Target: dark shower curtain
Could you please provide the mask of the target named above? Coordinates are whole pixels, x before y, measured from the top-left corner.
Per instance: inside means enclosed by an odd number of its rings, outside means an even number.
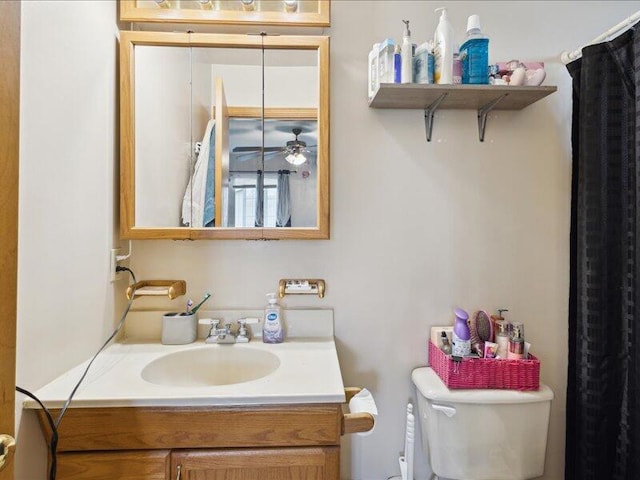
[[[640,81],[640,23],[613,41],[584,48],[582,58],[567,65],[573,81],[573,115],[572,136],[573,158],[571,231],[571,262],[569,320],[569,359],[566,416],[566,454],[565,479],[579,480],[640,479],[640,198],[638,194],[640,169],[640,97],[637,92]]]

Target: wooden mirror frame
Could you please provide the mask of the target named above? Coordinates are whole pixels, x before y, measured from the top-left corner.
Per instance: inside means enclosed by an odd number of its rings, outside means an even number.
[[[160,22],[218,24],[237,25],[268,25],[285,26],[326,27],[330,26],[330,0],[300,0],[308,3],[318,4],[315,12],[297,12],[293,13],[270,11],[256,11],[208,10],[150,7],[139,7],[136,0],[119,0],[119,6],[120,20],[127,22]]]
[[[124,239],[329,239],[329,36],[266,36],[187,33],[173,33],[122,31],[120,36],[120,236]],[[316,195],[317,223],[316,227],[263,227],[247,228],[225,227],[136,227],[135,222],[135,66],[134,49],[136,45],[233,48],[269,49],[318,50],[319,93],[318,104],[318,125],[317,190]],[[228,168],[228,140],[224,134],[224,127],[216,130],[216,157],[224,160],[216,162],[216,217],[220,219],[222,204],[222,181],[224,168]],[[217,100],[215,118],[229,118],[227,106]],[[218,93],[223,88],[215,88]]]

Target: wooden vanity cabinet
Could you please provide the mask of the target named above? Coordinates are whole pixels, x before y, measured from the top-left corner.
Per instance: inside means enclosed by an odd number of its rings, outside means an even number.
[[[248,479],[257,480],[285,480],[290,479],[339,480],[340,435],[345,431],[341,404],[310,404],[243,407],[120,407],[68,408],[59,430],[58,459],[58,480],[65,480],[170,480]],[[39,411],[40,425],[46,433],[46,438],[50,438],[45,416]]]

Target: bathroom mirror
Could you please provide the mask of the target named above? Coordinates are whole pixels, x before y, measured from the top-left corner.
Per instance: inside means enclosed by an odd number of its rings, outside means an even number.
[[[302,37],[131,32],[121,32],[121,237],[127,238],[218,239],[320,239],[329,237],[328,37]]]

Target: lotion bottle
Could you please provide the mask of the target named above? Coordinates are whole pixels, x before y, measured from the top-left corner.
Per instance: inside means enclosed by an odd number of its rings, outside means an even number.
[[[507,321],[503,319],[504,320],[495,320],[495,341],[498,345],[496,356],[500,359],[507,359],[509,347],[509,342],[508,325]]]
[[[284,327],[280,307],[277,303],[275,292],[267,294],[268,304],[265,310],[263,328],[263,343],[282,343],[284,340]]]
[[[453,84],[453,51],[454,47],[453,30],[452,26],[448,18],[446,6],[434,10],[437,12],[442,11],[434,37],[435,79],[435,84]]]
[[[411,39],[409,25],[409,20],[402,20],[405,25],[401,49],[401,83],[412,83],[413,77],[413,47],[411,43]]]

